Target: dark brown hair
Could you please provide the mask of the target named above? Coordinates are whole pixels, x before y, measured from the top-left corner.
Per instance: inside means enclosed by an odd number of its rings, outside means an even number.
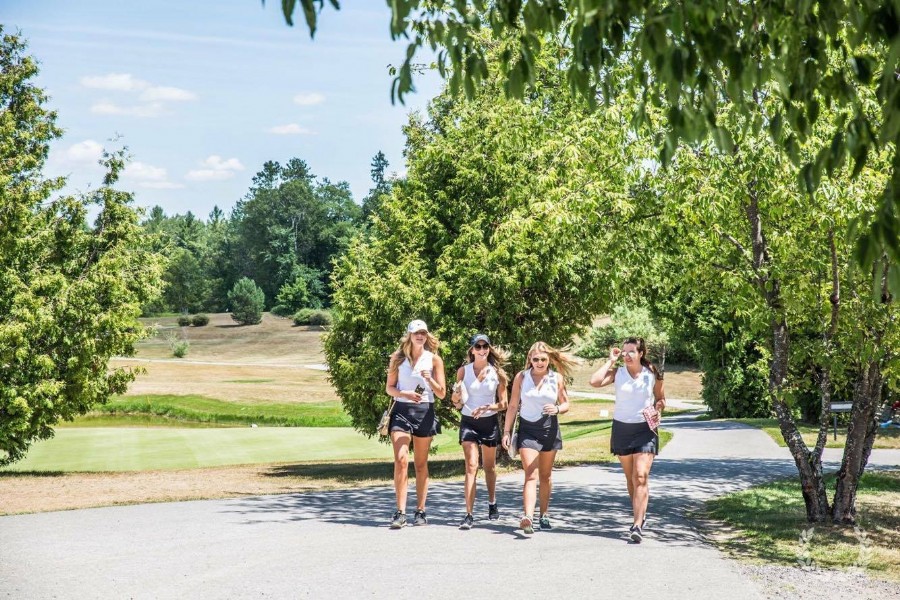
[[[628,344],[633,344],[637,346],[637,350],[639,354],[641,365],[647,368],[655,375],[656,379],[661,380],[663,379],[663,375],[656,366],[651,363],[646,357],[647,352],[645,340],[641,337],[629,337],[624,340],[622,345],[623,347]]]

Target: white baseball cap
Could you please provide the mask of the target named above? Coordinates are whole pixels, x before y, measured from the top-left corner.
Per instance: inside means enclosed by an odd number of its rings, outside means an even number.
[[[422,320],[413,320],[408,324],[407,329],[407,333],[413,333],[417,332],[422,331],[428,332],[428,328],[426,323]]]

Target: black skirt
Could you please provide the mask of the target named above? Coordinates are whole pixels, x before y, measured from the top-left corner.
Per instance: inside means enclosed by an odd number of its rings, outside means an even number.
[[[612,431],[610,441],[611,453],[619,456],[640,453],[647,453],[658,454],[659,446],[658,434],[652,430],[646,422],[636,423],[627,423],[614,420],[612,422]]]
[[[546,415],[539,420],[534,422],[528,421],[520,417],[518,421],[518,428],[517,445],[518,449],[526,448],[542,452],[562,449],[562,439],[557,415]]]
[[[396,402],[392,411],[389,429],[391,431],[404,431],[415,437],[433,437],[442,430],[435,414],[434,404],[429,402],[414,403],[410,402]]]
[[[496,415],[486,416],[477,419],[470,416],[462,415],[459,433],[459,441],[461,445],[464,442],[474,442],[486,447],[497,447],[500,441],[500,429]]]

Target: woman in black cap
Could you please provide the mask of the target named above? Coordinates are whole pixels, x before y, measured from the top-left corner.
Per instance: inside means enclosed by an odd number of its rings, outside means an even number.
[[[440,341],[428,331],[425,321],[415,320],[410,322],[398,348],[391,356],[388,369],[386,392],[395,399],[389,427],[394,454],[394,480],[397,510],[392,517],[391,529],[399,529],[407,524],[406,510],[408,478],[409,446],[413,444],[416,485],[417,507],[413,521],[415,525],[425,525],[427,521],[425,507],[429,477],[427,460],[433,436],[440,432],[440,426],[434,411],[434,397],[443,398],[446,393],[444,363],[437,353]]]
[[[473,524],[473,510],[476,492],[476,479],[479,463],[479,446],[488,493],[488,520],[499,520],[499,512],[496,501],[496,449],[500,442],[500,431],[496,414],[506,409],[508,377],[503,368],[506,356],[492,345],[487,335],[480,333],[471,338],[467,356],[467,363],[458,369],[451,399],[456,407],[461,410],[459,441],[463,448],[466,469],[465,480],[465,496],[466,512],[460,524],[460,529],[469,530]]]
[[[525,370],[519,372],[514,379],[509,406],[506,415],[502,443],[504,448],[510,448],[512,428],[518,413],[519,417],[518,433],[516,446],[520,454],[525,475],[523,490],[523,502],[524,514],[519,524],[525,534],[534,533],[534,510],[539,478],[540,530],[551,530],[551,525],[548,513],[551,494],[551,476],[556,453],[563,446],[557,415],[567,412],[569,404],[564,382],[575,362],[565,353],[542,342],[536,342],[529,350]]]
[[[618,457],[626,477],[627,488],[633,506],[633,523],[629,530],[629,537],[636,543],[642,542],[649,497],[649,476],[654,458],[659,450],[658,434],[646,420],[653,417],[652,409],[661,413],[665,407],[663,375],[646,357],[647,349],[643,338],[632,337],[625,340],[621,348],[611,348],[609,358],[591,377],[590,386],[601,387],[615,383],[615,403],[611,437],[611,452]],[[624,366],[614,368],[620,357],[624,359]]]

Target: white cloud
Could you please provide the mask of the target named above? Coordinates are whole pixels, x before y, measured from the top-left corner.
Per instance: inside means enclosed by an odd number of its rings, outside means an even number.
[[[184,178],[193,181],[219,181],[233,178],[236,172],[244,170],[242,163],[236,158],[224,159],[220,156],[216,155],[212,155],[200,163],[205,168],[189,171]]]
[[[180,88],[163,86],[154,86],[146,89],[140,96],[140,100],[146,102],[173,101],[187,101],[196,99],[197,95],[192,92]]]
[[[119,91],[139,91],[151,87],[148,82],[136,78],[130,74],[125,74],[109,73],[111,74],[96,76],[86,76],[79,79],[82,86],[89,88]]]
[[[303,106],[310,106],[319,104],[325,101],[325,97],[323,94],[316,92],[303,92],[295,95],[293,99],[294,103]]]
[[[312,135],[314,132],[295,123],[291,123],[289,124],[271,127],[267,131],[274,134],[281,135]]]
[[[137,161],[127,164],[123,174],[123,178],[135,182],[140,188],[159,189],[180,189],[186,187],[182,184],[170,181],[169,182],[167,170],[164,168]]]
[[[102,158],[103,146],[99,143],[91,139],[88,139],[72,145],[65,151],[65,155],[66,160],[76,163],[95,163]]]
[[[155,103],[127,106],[123,106],[107,101],[101,101],[91,106],[91,112],[95,114],[106,115],[118,115],[133,116],[145,118],[159,117],[166,112],[162,103]]]

